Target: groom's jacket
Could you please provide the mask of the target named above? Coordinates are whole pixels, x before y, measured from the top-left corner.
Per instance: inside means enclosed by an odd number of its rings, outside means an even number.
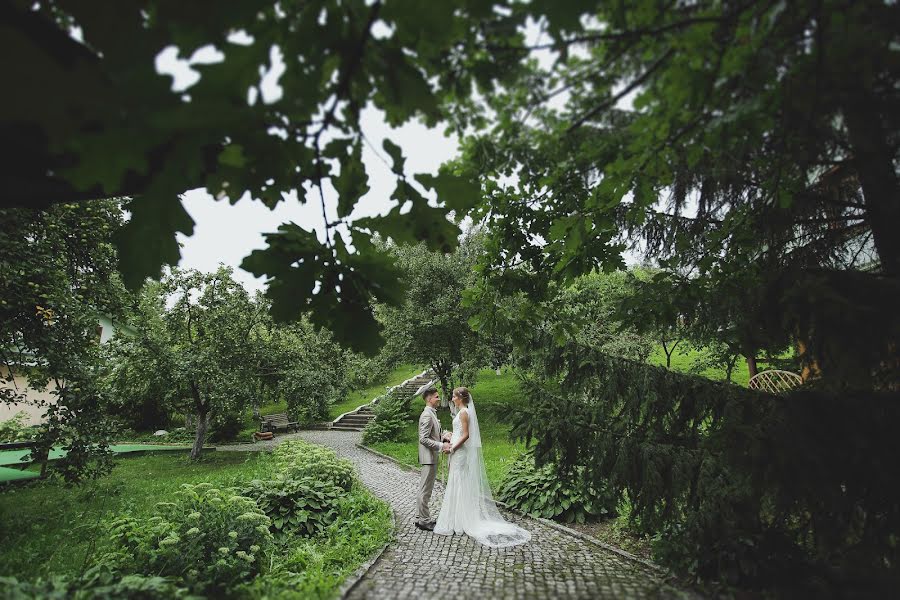
[[[418,447],[419,463],[425,465],[438,464],[438,454],[442,446],[441,435],[441,426],[435,410],[428,406],[426,406],[421,415],[419,421],[419,442]]]

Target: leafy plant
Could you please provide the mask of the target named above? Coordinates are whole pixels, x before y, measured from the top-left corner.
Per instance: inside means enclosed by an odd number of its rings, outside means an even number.
[[[293,536],[281,537],[279,541],[289,540],[277,552],[279,559],[271,571],[238,589],[240,597],[273,598],[286,597],[285,590],[290,590],[290,597],[303,598],[329,598],[334,592],[358,566],[366,561],[391,538],[393,527],[392,513],[388,504],[376,498],[360,485],[341,498],[337,504],[338,517],[316,538]]]
[[[408,422],[409,404],[409,398],[404,399],[397,393],[384,395],[376,405],[374,419],[364,428],[362,440],[366,445],[387,441],[398,441]]]
[[[172,501],[157,504],[156,514],[148,519],[138,519],[127,515],[109,522],[109,531],[115,550],[105,560],[126,572],[150,573],[181,578],[192,591],[210,593],[225,590],[238,583],[250,580],[262,571],[266,557],[272,547],[271,521],[258,507],[253,500],[228,490],[221,490],[207,483],[194,485],[184,484]]]
[[[289,440],[278,445],[272,453],[274,462],[278,470],[284,477],[297,479],[305,477],[309,477],[329,483],[345,491],[350,491],[355,479],[355,472],[352,462],[337,457],[333,450],[300,440]]]
[[[273,532],[315,536],[320,534],[337,518],[339,501],[348,492],[328,481],[309,476],[298,478],[279,476],[272,480],[253,480],[240,491],[243,495],[254,499],[259,507],[270,519]]]
[[[497,492],[498,499],[513,507],[532,516],[558,520],[558,521],[583,523],[588,520],[615,516],[616,497],[603,485],[598,486],[585,479],[585,469],[576,467],[568,473],[560,473],[556,465],[550,463],[536,468],[532,454],[521,454],[512,465]]]
[[[24,411],[20,411],[6,421],[0,421],[0,442],[7,442],[28,441],[34,438],[35,431],[33,427],[25,424],[28,416]]]
[[[185,588],[178,585],[169,578],[153,575],[131,574],[124,575],[106,565],[100,565],[89,568],[82,576],[73,578],[61,576],[44,579],[40,578],[33,582],[20,581],[13,577],[0,577],[0,597],[4,600],[31,600],[38,598],[49,600],[63,600],[73,598],[80,600],[117,600],[123,598],[138,600],[167,600],[171,598],[186,600],[199,600],[203,597],[193,595]]]

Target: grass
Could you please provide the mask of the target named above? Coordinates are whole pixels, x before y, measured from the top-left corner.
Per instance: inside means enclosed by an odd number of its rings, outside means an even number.
[[[678,372],[689,373],[695,364],[704,358],[703,352],[685,344],[679,344],[672,355],[671,360],[671,369]],[[750,378],[749,371],[746,361],[743,357],[739,357],[732,374],[732,382],[743,387],[747,387]],[[666,355],[661,345],[655,348],[649,358],[648,362],[653,365],[666,366]],[[715,380],[721,381],[726,379],[725,368],[709,368],[696,374]],[[757,365],[760,372],[773,367],[764,360],[758,358]],[[781,358],[789,358],[793,355],[789,350]]]
[[[393,369],[383,380],[364,389],[352,390],[344,400],[331,406],[329,410],[329,419],[333,420],[342,414],[353,410],[362,405],[367,403],[379,395],[385,392],[387,388],[397,385],[409,378],[419,374],[423,371],[423,367],[410,364],[402,364]]]
[[[8,488],[0,492],[0,539],[4,539],[3,550],[0,554],[0,574],[26,579],[54,574],[77,575],[90,559],[103,551],[104,539],[102,521],[123,512],[148,516],[157,502],[175,492],[182,483],[208,482],[223,485],[240,478],[251,478],[261,467],[258,455],[238,452],[206,453],[200,462],[190,462],[186,452],[178,456],[167,453],[121,458],[110,475],[79,487],[67,488],[60,481],[52,480]]]
[[[513,373],[505,369],[499,376],[492,370],[487,369],[479,372],[477,383],[471,389],[478,412],[482,438],[486,471],[492,488],[496,490],[518,453],[524,451],[525,447],[523,443],[510,441],[509,436],[510,427],[507,417],[509,410],[519,400],[521,395],[517,381]],[[373,448],[398,460],[403,463],[418,468],[417,421],[423,405],[420,400],[416,399],[417,403],[411,411],[411,421],[404,430],[400,441],[377,443]],[[439,415],[443,429],[452,430],[452,425],[449,410],[441,408]]]
[[[363,389],[352,390],[343,401],[330,405],[328,413],[328,420],[333,420],[342,414],[350,411],[370,401],[375,397],[383,393],[387,388],[401,383],[405,380],[421,372],[424,368],[409,364],[404,364],[396,367],[381,381]],[[247,410],[244,416],[243,426],[237,437],[238,441],[250,441],[252,434],[259,430],[259,422],[253,418],[252,410]],[[281,401],[276,403],[265,404],[260,407],[260,415],[288,412],[287,401]]]
[[[140,519],[152,517],[156,503],[170,499],[183,483],[207,482],[224,487],[236,486],[253,478],[272,478],[272,462],[265,453],[210,452],[200,462],[190,462],[186,455],[152,454],[120,459],[110,476],[70,489],[57,479],[0,489],[0,538],[4,542],[0,554],[0,575],[29,580],[58,575],[77,576],[108,549],[103,522],[126,512]],[[269,571],[256,579],[246,589],[246,597],[309,598],[332,598],[343,581],[390,539],[394,527],[390,508],[357,483],[345,500],[351,504],[344,522],[338,522],[319,538],[281,536],[271,558]]]

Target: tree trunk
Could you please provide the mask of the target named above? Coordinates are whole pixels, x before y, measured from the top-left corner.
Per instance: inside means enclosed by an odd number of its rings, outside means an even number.
[[[196,433],[194,443],[191,451],[190,458],[193,460],[199,459],[209,426],[209,417],[210,415],[205,406],[196,415],[196,424],[197,422]]]
[[[185,429],[191,429],[193,425],[192,422],[192,416],[193,416],[190,412],[186,412],[185,415]]]
[[[49,453],[50,449],[46,449],[46,448],[39,451],[36,456],[37,460],[35,461],[40,463],[41,467],[40,473],[39,477],[42,479],[46,478],[49,461]]]
[[[843,107],[857,174],[864,195],[867,221],[872,231],[874,245],[886,274],[895,276],[900,275],[900,235],[896,235],[900,227],[900,187],[894,167],[892,155],[876,103],[869,101],[871,94],[864,92]]]
[[[196,412],[196,433],[194,442],[190,457],[193,460],[197,460],[200,456],[209,426],[210,408],[208,404],[204,402],[200,394],[198,386],[192,381],[190,385]]]
[[[668,347],[668,343],[666,339],[662,340],[662,344],[666,358],[666,368],[669,369],[671,368],[671,358],[674,353],[675,349],[680,342],[680,340],[676,341],[672,344],[671,348]]]
[[[451,369],[446,362],[442,361],[441,362],[433,363],[432,368],[439,380],[442,392],[440,407],[445,408],[449,407],[450,403],[450,397],[451,391],[449,387],[449,380],[451,373]]]
[[[756,359],[755,354],[748,354],[746,358],[750,378],[758,374],[758,369]]]

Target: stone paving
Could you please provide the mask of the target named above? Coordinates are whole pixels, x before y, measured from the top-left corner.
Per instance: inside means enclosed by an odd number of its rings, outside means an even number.
[[[298,434],[281,436],[268,446],[264,442],[233,449],[257,450],[296,437],[333,448],[339,455],[355,463],[363,483],[379,497],[390,503],[395,512],[397,524],[396,539],[345,597],[355,599],[452,598],[456,599],[629,598],[687,598],[695,595],[670,586],[655,571],[594,544],[529,518],[509,513],[503,516],[532,532],[532,540],[526,544],[510,548],[490,549],[463,535],[448,537],[418,530],[414,526],[415,501],[419,474],[402,469],[394,463],[357,447],[362,435],[358,432],[305,431]],[[439,511],[443,487],[436,482],[431,512],[435,517]]]

